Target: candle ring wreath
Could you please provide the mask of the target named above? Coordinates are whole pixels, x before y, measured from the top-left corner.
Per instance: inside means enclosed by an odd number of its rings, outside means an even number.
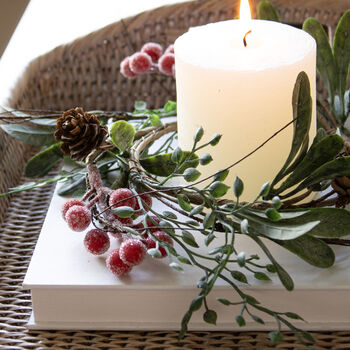
[[[215,324],[218,316],[214,309],[215,305],[208,305],[207,297],[219,279],[231,286],[237,299],[216,298],[218,302],[229,307],[238,305],[236,321],[239,326],[245,326],[245,318],[250,317],[257,323],[264,324],[264,320],[254,312],[276,319],[277,329],[268,334],[274,343],[282,340],[281,325],[289,328],[304,345],[309,346],[314,342],[311,334],[292,324],[292,320],[303,320],[301,316],[291,312],[281,312],[264,307],[241,287],[248,283],[246,272],[252,273],[257,280],[270,281],[269,274],[276,274],[284,287],[290,292],[294,288],[293,279],[274,257],[265,242],[270,241],[286,249],[313,266],[326,269],[334,264],[335,256],[331,244],[350,246],[350,240],[342,238],[350,234],[350,213],[343,208],[350,203],[350,132],[346,123],[350,116],[349,111],[350,90],[346,90],[350,59],[350,9],[342,17],[336,30],[332,49],[322,26],[314,17],[306,20],[303,28],[317,40],[317,70],[328,88],[328,100],[323,100],[319,95],[317,103],[318,130],[314,139],[309,143],[312,104],[307,74],[301,71],[296,80],[292,97],[293,119],[250,153],[227,167],[204,179],[196,168],[198,164],[204,166],[213,160],[208,152],[199,157],[195,153],[204,148],[209,150],[220,142],[221,135],[216,134],[207,142],[201,142],[205,130],[199,128],[194,136],[192,149],[185,151],[173,145],[177,128],[176,122],[163,123],[163,119],[176,116],[176,102],[169,101],[161,109],[148,109],[144,102],[135,102],[135,112],[85,111],[77,107],[64,112],[29,110],[8,110],[0,115],[2,129],[9,134],[30,144],[48,146],[28,160],[24,174],[29,177],[43,177],[67,155],[72,159],[69,170],[62,170],[54,177],[45,177],[11,189],[0,196],[47,185],[59,181],[64,183],[58,190],[59,195],[82,196],[69,199],[62,208],[62,214],[68,225],[73,231],[85,231],[91,223],[96,227],[87,232],[84,239],[85,248],[94,255],[106,254],[110,246],[110,239],[119,239],[120,247],[107,253],[106,266],[116,276],[127,274],[148,255],[154,258],[168,258],[170,267],[181,272],[186,264],[195,266],[202,271],[202,277],[198,282],[199,295],[191,301],[181,323],[180,339],[184,336],[193,313],[202,309],[204,322]],[[290,153],[281,169],[272,181],[264,184],[251,202],[241,202],[240,198],[244,190],[244,179],[236,177],[231,187],[224,182],[231,168],[257,151],[284,129],[294,126]],[[172,45],[164,52],[159,44],[147,42],[140,52],[124,59],[121,65],[121,73],[132,79],[141,74],[156,72],[174,76],[174,57]],[[268,264],[259,263],[259,255],[247,255],[235,248],[235,238],[239,233],[253,240],[269,260]],[[278,20],[277,12],[266,0],[258,5],[258,18]],[[170,209],[160,212],[152,208],[152,199],[156,199]],[[168,181],[179,176],[186,181],[186,185],[170,185]],[[206,253],[199,253],[198,236],[203,237]],[[234,200],[224,198],[228,191],[233,191]],[[216,245],[216,237],[224,237],[224,244]],[[210,181],[205,187],[202,181]]]

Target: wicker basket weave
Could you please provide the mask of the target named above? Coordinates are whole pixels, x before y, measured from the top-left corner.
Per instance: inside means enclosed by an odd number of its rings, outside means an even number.
[[[158,107],[169,99],[175,99],[175,89],[173,79],[160,76],[149,75],[133,80],[126,80],[119,73],[119,64],[122,58],[137,50],[147,41],[157,41],[164,45],[171,43],[191,26],[233,18],[238,4],[233,0],[203,0],[162,7],[110,25],[70,44],[59,47],[31,63],[13,91],[9,104],[12,108],[25,108],[63,110],[76,106],[82,106],[86,109],[126,110],[131,108],[135,100],[145,100],[152,106]],[[0,291],[0,349],[113,349],[117,348],[134,349],[274,349],[304,349],[291,333],[285,333],[285,341],[277,346],[271,345],[265,332],[191,332],[179,344],[176,332],[138,332],[44,331],[29,332],[24,328],[31,310],[30,294],[20,288],[52,194],[52,190],[38,189],[0,200]],[[330,34],[334,32],[335,26],[342,13],[350,7],[349,0],[334,0],[330,9],[328,0],[271,0],[278,10],[284,23],[301,25],[306,17],[313,16],[326,26]],[[0,192],[26,179],[21,178],[25,161],[32,150],[28,147],[0,132]],[[350,332],[313,333],[319,349],[350,349]]]

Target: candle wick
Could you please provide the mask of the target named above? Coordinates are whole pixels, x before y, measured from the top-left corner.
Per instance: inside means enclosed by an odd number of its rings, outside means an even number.
[[[244,36],[243,41],[245,47],[247,47],[247,43],[246,39],[247,35],[251,33],[252,31],[253,30],[249,30]]]

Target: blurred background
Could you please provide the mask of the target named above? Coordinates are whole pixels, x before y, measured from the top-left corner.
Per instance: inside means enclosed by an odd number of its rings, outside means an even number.
[[[23,13],[29,2],[29,0],[0,0],[0,56],[2,55],[12,34],[16,27]]]

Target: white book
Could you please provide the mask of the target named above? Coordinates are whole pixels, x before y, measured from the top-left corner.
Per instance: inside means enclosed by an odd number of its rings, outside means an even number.
[[[33,312],[27,327],[34,329],[161,330],[178,330],[183,316],[193,299],[201,291],[195,286],[203,273],[193,266],[183,265],[184,272],[178,272],[169,267],[169,259],[153,259],[148,255],[142,264],[133,268],[127,277],[117,278],[106,269],[105,260],[107,253],[100,257],[92,255],[86,251],[83,243],[84,233],[71,231],[61,216],[61,207],[66,199],[58,196],[55,192],[23,284],[23,288],[32,290]],[[309,323],[291,320],[300,327],[311,330],[350,330],[350,249],[346,247],[334,247],[337,258],[334,266],[328,269],[320,269],[309,265],[291,253],[278,246],[266,241],[276,259],[293,277],[295,284],[295,290],[291,292],[286,291],[274,273],[270,275],[272,282],[262,282],[247,274],[249,285],[240,285],[243,290],[260,301],[262,305],[277,311],[288,311],[297,313]],[[234,320],[241,307],[225,306],[215,300],[219,297],[235,301],[240,300],[231,287],[218,279],[218,284],[210,294],[208,301],[209,307],[218,312],[217,327],[206,323],[202,319],[204,308],[194,313],[189,328],[193,330],[272,330],[276,328],[275,319],[253,312],[264,319],[266,325],[261,325],[246,317],[246,327],[240,329]],[[262,258],[259,263],[264,262],[264,254],[255,243],[242,235],[237,235],[236,246],[238,251],[245,251],[247,255],[256,253]],[[206,252],[220,245],[220,239],[215,239],[209,247],[205,247],[200,233],[196,233],[196,239],[201,247],[198,251]],[[155,203],[153,207],[160,211],[165,210],[161,203]],[[117,248],[117,241],[111,237],[111,249]]]

